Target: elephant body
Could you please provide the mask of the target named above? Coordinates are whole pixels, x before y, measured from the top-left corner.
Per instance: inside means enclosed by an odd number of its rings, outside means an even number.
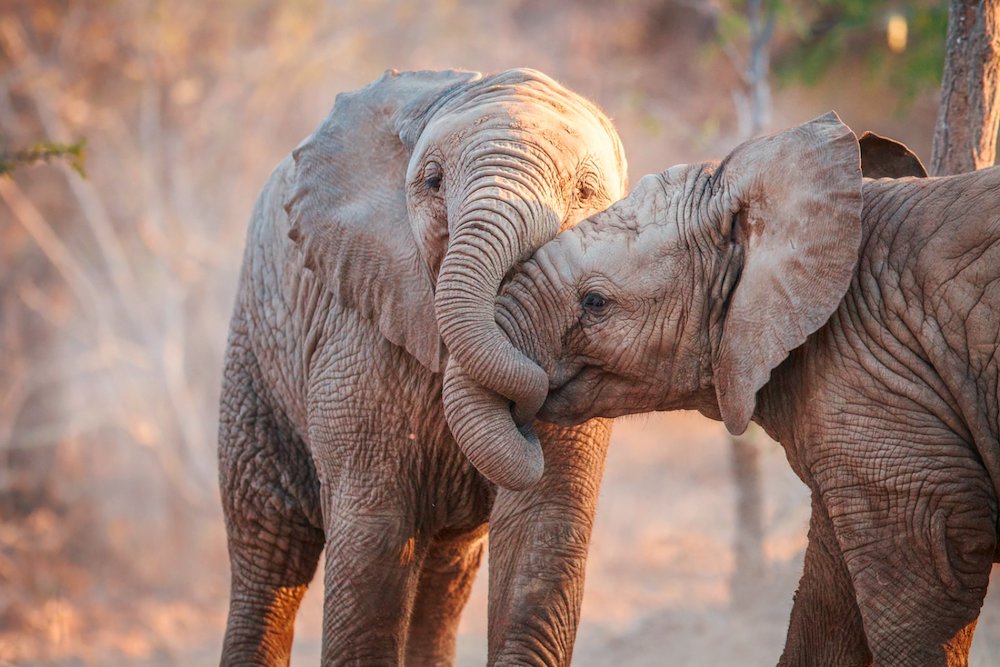
[[[966,664],[972,635],[997,553],[997,501],[1000,484],[1000,418],[998,414],[1000,299],[1000,168],[947,178],[865,181],[861,249],[857,271],[843,300],[828,322],[776,368],[757,398],[755,417],[784,447],[791,466],[814,493],[804,576],[795,600],[783,664],[860,664],[897,665]]]
[[[339,572],[324,582],[326,596],[336,599],[338,619],[324,618],[324,630],[364,639],[364,663],[393,663],[401,651],[399,628],[409,621],[406,600],[415,600],[423,587],[430,609],[414,610],[409,634],[418,642],[446,642],[446,646],[405,645],[409,662],[428,664],[454,641],[454,619],[439,618],[449,604],[456,619],[478,567],[495,492],[454,445],[440,410],[441,375],[430,372],[402,349],[388,342],[373,323],[344,308],[313,272],[288,269],[302,264],[300,254],[280,227],[282,182],[288,176],[286,161],[263,196],[261,205],[275,207],[254,219],[245,262],[226,363],[223,410],[223,447],[220,451],[221,480],[229,537],[257,555],[260,545],[274,544],[264,563],[242,563],[239,549],[233,550],[234,590],[242,572],[262,568],[283,584],[306,588],[325,545]],[[420,584],[422,567],[454,575],[441,584]],[[253,612],[263,620],[276,611],[268,598]],[[397,598],[378,603],[377,596],[393,586],[402,588]],[[295,608],[282,611],[282,622],[292,624]],[[345,497],[352,485],[357,498]],[[373,583],[358,586],[367,577]]]
[[[579,615],[586,552],[610,428],[606,419],[571,427],[536,426],[548,465],[540,481],[524,492],[499,488],[475,469],[454,439],[445,420],[442,391],[444,364],[457,364],[438,332],[449,324],[449,304],[434,306],[446,286],[447,265],[462,248],[464,207],[478,210],[469,226],[501,241],[500,251],[516,259],[593,210],[575,200],[577,179],[564,165],[594,161],[595,206],[621,191],[624,169],[617,137],[601,113],[539,73],[524,69],[484,78],[468,73],[390,73],[364,90],[340,96],[325,124],[275,169],[259,198],[251,221],[226,356],[220,415],[220,484],[232,570],[230,611],[222,659],[223,664],[288,664],[296,610],[325,550],[323,664],[450,664],[454,659],[458,617],[468,597],[490,527],[489,663],[568,665]],[[516,124],[547,130],[551,107],[563,109],[549,139],[530,142],[501,134]],[[542,174],[516,164],[515,153],[544,150],[552,170]],[[479,281],[471,258],[459,270],[467,291]],[[490,100],[506,92],[527,101],[476,104],[478,94]],[[503,261],[484,252],[481,262],[504,274]],[[591,153],[577,154],[572,141],[586,137]],[[516,192],[516,182],[531,177],[529,194]],[[490,197],[501,197],[502,215],[494,215]],[[474,364],[474,349],[466,342],[465,358]],[[477,175],[466,185],[460,168]],[[435,132],[444,137],[434,146],[427,137]],[[465,189],[487,194],[473,200]]]
[[[697,409],[740,434],[752,417],[783,445],[792,468],[812,490],[812,513],[803,575],[795,599],[781,665],[967,665],[969,646],[997,550],[1000,473],[1000,333],[1000,168],[946,178],[863,179],[857,138],[832,113],[799,127],[741,145],[722,162],[678,166],[642,179],[627,198],[542,246],[505,284],[498,300],[497,319],[513,342],[537,362],[549,377],[549,393],[538,415],[561,424],[658,409]]]

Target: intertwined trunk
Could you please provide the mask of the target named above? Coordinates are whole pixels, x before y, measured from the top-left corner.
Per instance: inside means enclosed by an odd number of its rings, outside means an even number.
[[[446,418],[456,440],[475,467],[489,480],[506,488],[522,489],[538,481],[544,464],[538,439],[527,426],[519,430],[515,423],[524,424],[540,409],[548,390],[548,378],[541,368],[512,345],[496,325],[495,298],[504,277],[515,263],[557,233],[559,222],[555,214],[538,201],[527,202],[501,179],[489,176],[470,183],[439,278],[435,303],[440,329],[450,355],[444,381],[443,398]],[[510,419],[512,403],[516,420]]]

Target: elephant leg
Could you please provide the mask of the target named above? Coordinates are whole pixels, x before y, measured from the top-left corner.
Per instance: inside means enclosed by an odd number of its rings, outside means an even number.
[[[779,662],[780,667],[822,667],[832,665],[847,667],[859,667],[873,664],[867,645],[861,615],[856,602],[852,583],[829,518],[817,495],[813,493],[812,510],[803,573],[794,599],[784,651]]]
[[[225,665],[288,665],[290,659],[294,620],[301,601],[315,572],[323,542],[313,529],[289,522],[279,529],[277,524],[257,524],[257,535],[229,532],[229,549],[232,572],[230,605],[221,663]],[[259,542],[261,535],[267,535],[267,539]]]
[[[454,664],[459,617],[468,599],[483,553],[487,528],[485,524],[481,529],[467,535],[436,538],[432,543],[422,565],[417,593],[412,613],[406,651],[406,664],[434,666]]]
[[[404,658],[409,620],[416,594],[420,568],[428,547],[427,540],[416,534],[415,523],[410,511],[416,504],[413,499],[402,498],[394,492],[407,488],[405,480],[352,470],[351,481],[324,492],[324,516],[327,537],[325,553],[325,588],[322,659],[323,665],[400,665]]]
[[[260,385],[254,382],[250,364],[236,363],[231,356],[227,363],[222,396],[219,455],[221,499],[224,511],[231,568],[231,587],[229,613],[221,660],[222,665],[287,665],[290,657],[294,620],[301,600],[315,572],[324,541],[318,522],[319,512],[318,486],[308,451],[264,401]]]
[[[520,492],[499,489],[490,519],[489,665],[569,665],[579,619],[588,549],[610,433],[610,421],[594,420],[574,428],[561,428],[546,424],[536,424],[545,456],[545,474],[535,486]]]
[[[973,631],[987,587],[996,540],[996,501],[988,476],[966,444],[956,440],[924,441],[889,440],[872,433],[867,446],[837,449],[837,461],[826,460],[813,467],[827,509],[847,567],[851,575],[870,650],[877,665],[966,665]]]

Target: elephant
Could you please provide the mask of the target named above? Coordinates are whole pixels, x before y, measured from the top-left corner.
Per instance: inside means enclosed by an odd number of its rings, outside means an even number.
[[[271,174],[252,213],[226,353],[220,403],[219,476],[232,576],[228,622],[222,650],[222,664],[288,664],[296,610],[324,552],[323,664],[449,664],[454,661],[458,617],[468,597],[490,526],[489,664],[566,665],[570,659],[579,617],[586,554],[611,425],[600,418],[570,427],[526,423],[522,430],[546,451],[549,468],[507,469],[498,461],[480,461],[486,475],[475,468],[446,427],[442,386],[446,366],[508,394],[522,391],[521,370],[537,368],[511,347],[494,320],[493,300],[505,274],[546,240],[624,195],[626,162],[612,122],[597,107],[536,70],[516,69],[490,75],[467,71],[389,71],[363,89],[339,94],[329,115]]]
[[[1000,167],[949,177],[926,178],[917,158],[895,161],[884,140],[867,137],[871,172],[910,177],[865,179],[856,135],[832,112],[805,124],[742,144],[720,162],[680,165],[643,177],[627,197],[543,245],[508,277],[496,299],[496,318],[511,343],[537,364],[549,379],[537,418],[561,425],[656,410],[692,409],[723,423],[732,434],[741,434],[752,419],[782,445],[792,469],[811,490],[811,516],[802,575],[794,601],[781,665],[967,665],[969,645],[998,551],[998,488],[1000,476]],[[492,421],[506,420],[508,434],[525,436],[501,401],[460,369],[454,380],[465,390],[494,398]]]

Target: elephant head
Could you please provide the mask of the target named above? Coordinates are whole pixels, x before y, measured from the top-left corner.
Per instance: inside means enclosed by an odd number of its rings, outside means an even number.
[[[344,303],[377,323],[382,334],[436,373],[447,368],[443,398],[449,423],[473,464],[491,481],[509,488],[527,487],[541,475],[543,462],[537,439],[525,440],[516,429],[495,434],[475,414],[483,400],[509,411],[511,400],[518,415],[534,415],[547,393],[545,372],[511,345],[495,323],[494,301],[501,282],[512,267],[561,230],[610,204],[623,194],[626,169],[621,144],[609,120],[596,107],[536,70],[519,69],[485,77],[473,72],[389,72],[360,91],[338,94],[333,110],[319,128],[293,152],[295,167],[291,196],[287,202],[291,238],[302,248],[305,262]],[[509,455],[515,446],[524,448],[515,458]]]
[[[497,321],[515,344],[538,362],[550,378],[550,392],[539,415],[542,419],[569,424],[588,418],[678,408],[696,409],[724,421],[731,433],[743,432],[754,412],[756,395],[775,367],[831,317],[853,278],[861,237],[862,179],[857,138],[832,112],[796,128],[741,144],[723,161],[679,166],[643,178],[628,197],[547,243],[513,273],[498,298]]]

